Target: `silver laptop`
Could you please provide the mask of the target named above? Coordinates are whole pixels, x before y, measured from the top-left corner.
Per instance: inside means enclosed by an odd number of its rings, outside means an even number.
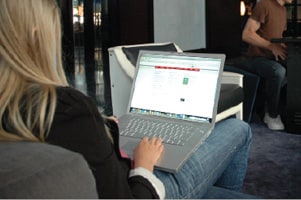
[[[120,146],[131,158],[133,155],[133,150],[142,137],[162,137],[165,148],[163,154],[155,166],[158,169],[174,173],[178,171],[185,162],[210,134],[215,125],[215,121],[220,89],[221,76],[223,69],[225,58],[225,54],[208,54],[151,51],[140,51],[137,62],[127,113],[119,118],[120,140]]]

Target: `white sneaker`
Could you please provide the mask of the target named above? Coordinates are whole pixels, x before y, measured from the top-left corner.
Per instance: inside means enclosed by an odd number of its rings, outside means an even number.
[[[269,129],[274,130],[284,130],[284,125],[281,120],[280,115],[279,115],[275,118],[270,117],[268,113],[265,113],[264,119],[264,123],[266,123]]]

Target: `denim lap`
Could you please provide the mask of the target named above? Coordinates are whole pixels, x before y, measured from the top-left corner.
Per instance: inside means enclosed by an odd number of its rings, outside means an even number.
[[[207,191],[218,180],[222,187],[237,189],[237,185],[241,187],[244,177],[246,171],[249,147],[251,139],[251,131],[248,124],[235,118],[224,120],[216,124],[216,126],[209,137],[204,142],[188,160],[183,166],[178,173],[174,174],[156,170],[155,171],[156,176],[164,183],[166,190],[166,198],[201,198]]]

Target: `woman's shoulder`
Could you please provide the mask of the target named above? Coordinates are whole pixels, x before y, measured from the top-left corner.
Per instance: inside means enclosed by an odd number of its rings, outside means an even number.
[[[57,90],[57,112],[66,112],[66,111],[70,112],[74,111],[78,112],[79,110],[83,111],[87,110],[92,111],[98,110],[92,98],[86,95],[80,91],[74,88],[70,87],[57,87],[56,92]]]
[[[58,96],[59,97],[74,98],[83,97],[87,97],[84,93],[72,87],[68,86],[66,87],[57,87],[56,89]]]

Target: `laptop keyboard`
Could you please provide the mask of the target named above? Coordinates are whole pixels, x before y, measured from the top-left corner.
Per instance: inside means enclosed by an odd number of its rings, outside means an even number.
[[[150,138],[155,137],[160,137],[164,143],[175,145],[183,146],[188,139],[192,136],[192,127],[187,125],[183,125],[175,123],[170,123],[168,124],[164,122],[158,121],[152,121],[141,119],[136,118],[132,118],[125,129],[119,133],[121,134],[119,135],[141,138],[146,137]]]

